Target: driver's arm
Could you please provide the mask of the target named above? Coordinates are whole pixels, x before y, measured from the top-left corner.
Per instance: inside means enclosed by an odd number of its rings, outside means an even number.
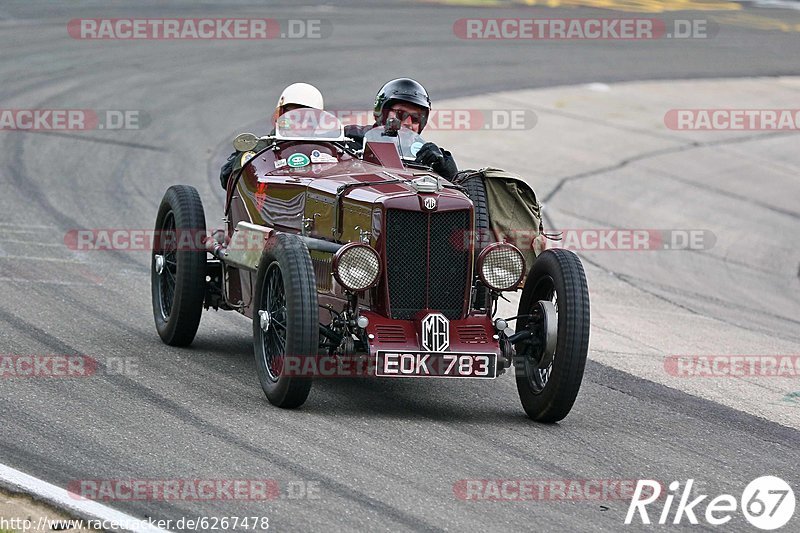
[[[233,152],[229,157],[226,162],[221,168],[220,175],[220,179],[221,185],[223,189],[227,190],[227,185],[233,170],[234,165],[236,161],[236,157],[239,152]]]
[[[237,151],[231,154],[221,169],[220,176],[221,185],[226,191],[229,178],[241,170],[243,165],[241,159],[242,152]],[[261,137],[255,147],[252,151],[257,153],[266,148],[269,143],[269,138]],[[274,135],[274,132],[270,135]]]

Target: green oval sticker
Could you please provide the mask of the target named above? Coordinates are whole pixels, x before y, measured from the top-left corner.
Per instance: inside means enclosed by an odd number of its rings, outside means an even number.
[[[300,153],[295,153],[287,158],[287,163],[289,167],[296,168],[303,167],[309,165],[310,161],[309,157],[304,154]]]

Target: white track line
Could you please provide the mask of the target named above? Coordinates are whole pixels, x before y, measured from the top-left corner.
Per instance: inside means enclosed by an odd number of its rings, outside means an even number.
[[[139,533],[169,533],[169,531],[149,525],[146,520],[133,517],[91,500],[77,499],[75,495],[71,495],[66,490],[7,466],[0,463],[0,485],[12,492],[23,492],[32,496],[36,499],[47,503],[79,519],[107,521],[106,523],[115,522],[123,526],[118,529],[106,529],[110,531],[115,531]]]

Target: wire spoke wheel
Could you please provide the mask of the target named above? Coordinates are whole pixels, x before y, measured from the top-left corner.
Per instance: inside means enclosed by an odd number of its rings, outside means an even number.
[[[189,186],[179,185],[170,187],[166,192],[159,207],[155,225],[156,239],[151,258],[151,281],[153,314],[157,331],[163,342],[173,346],[187,346],[194,340],[202,313],[206,289],[205,271],[206,267],[206,250],[183,245],[181,237],[197,235],[198,231],[205,233],[205,220],[203,207],[197,190]]]
[[[277,382],[282,371],[286,345],[286,330],[285,325],[286,301],[281,270],[277,262],[273,262],[267,269],[261,303],[258,320],[260,321],[260,334],[262,338],[264,363],[270,378],[273,382]]]
[[[160,234],[163,242],[160,252],[160,264],[155,266],[159,279],[159,304],[162,318],[168,322],[174,299],[177,274],[177,264],[175,259],[175,255],[177,250],[177,242],[175,232],[175,221],[173,212],[169,211],[166,216],[162,225]],[[154,260],[159,263],[159,257],[157,254]]]
[[[273,405],[286,408],[298,407],[305,402],[309,394],[312,381],[308,376],[301,375],[302,362],[308,357],[316,357],[319,346],[319,316],[315,274],[309,253],[305,243],[295,236],[287,234],[276,234],[267,241],[259,263],[253,312],[254,351],[259,379],[266,396]]]

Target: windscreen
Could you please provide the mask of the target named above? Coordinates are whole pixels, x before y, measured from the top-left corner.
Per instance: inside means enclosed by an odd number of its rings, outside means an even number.
[[[423,138],[412,130],[408,128],[402,127],[398,131],[393,131],[380,127],[376,127],[367,131],[364,137],[365,147],[367,142],[381,142],[394,143],[402,159],[408,161],[414,161],[417,153],[425,142]]]
[[[338,118],[332,114],[322,110],[307,108],[291,110],[283,114],[276,120],[276,138],[282,140],[303,140],[336,141],[344,140],[343,126]]]

